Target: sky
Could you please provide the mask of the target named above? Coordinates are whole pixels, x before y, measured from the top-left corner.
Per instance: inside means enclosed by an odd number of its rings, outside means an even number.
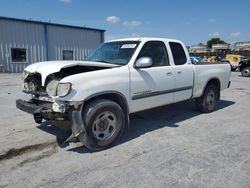
[[[135,37],[139,36],[146,37],[159,37],[172,38],[181,40],[190,46],[200,43],[205,43],[213,37],[219,37],[227,43],[232,43],[240,41],[250,41],[250,0],[136,0],[51,0],[0,0],[0,16],[28,19],[39,21],[50,21],[54,23],[83,26],[97,28],[106,30],[105,35],[105,40],[128,37]]]

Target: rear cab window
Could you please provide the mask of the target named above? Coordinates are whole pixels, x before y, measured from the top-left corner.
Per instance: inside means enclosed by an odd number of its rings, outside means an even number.
[[[186,63],[187,62],[187,58],[184,50],[182,45],[180,43],[174,42],[169,42],[170,47],[173,57],[175,65],[182,65]]]

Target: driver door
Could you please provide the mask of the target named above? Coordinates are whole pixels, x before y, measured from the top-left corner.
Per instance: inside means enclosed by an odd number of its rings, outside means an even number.
[[[131,76],[131,89],[132,107],[132,111],[135,112],[171,103],[174,101],[174,97],[175,81],[173,68],[169,65],[169,59],[167,51],[165,44],[161,41],[150,41],[145,43],[138,56],[137,60],[142,57],[151,57],[153,62],[152,66],[145,68],[131,68],[130,72]]]

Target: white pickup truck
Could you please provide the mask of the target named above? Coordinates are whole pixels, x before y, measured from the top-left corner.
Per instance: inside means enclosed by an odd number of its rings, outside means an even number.
[[[208,113],[214,110],[217,102],[220,98],[220,91],[229,87],[231,71],[228,63],[211,63],[206,62],[193,65],[190,61],[188,52],[184,44],[178,40],[158,38],[129,38],[110,41],[103,44],[83,61],[53,61],[36,63],[29,66],[23,71],[24,88],[23,92],[31,94],[31,98],[28,102],[21,99],[16,101],[17,108],[29,113],[33,114],[36,122],[40,123],[44,120],[51,121],[59,126],[66,122],[70,125],[72,132],[71,138],[77,138],[89,148],[93,150],[98,150],[106,148],[112,144],[129,124],[129,115],[136,112],[177,102],[194,98],[199,109],[203,112]]]

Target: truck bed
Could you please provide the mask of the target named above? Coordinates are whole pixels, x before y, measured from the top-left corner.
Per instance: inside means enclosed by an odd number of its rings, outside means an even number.
[[[208,65],[221,64],[229,64],[226,62],[208,62],[202,61],[204,62],[198,62],[193,65]]]
[[[199,62],[193,66],[194,68],[194,80],[193,97],[199,97],[203,92],[204,88],[207,84],[208,80],[211,80],[212,78],[217,79],[220,81],[220,89],[222,90],[227,88],[230,80],[231,72],[231,68],[229,63],[223,62],[217,62],[213,63],[209,62]]]

